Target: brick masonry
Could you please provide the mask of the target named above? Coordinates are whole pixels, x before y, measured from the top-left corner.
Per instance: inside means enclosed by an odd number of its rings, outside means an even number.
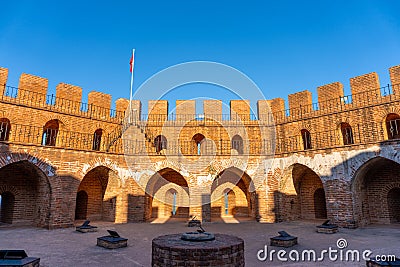
[[[119,223],[151,220],[155,218],[174,216],[188,218],[192,215],[206,222],[224,216],[245,217],[264,222],[305,219],[326,218],[341,226],[354,227],[375,223],[394,223],[400,221],[399,175],[400,147],[398,140],[388,140],[391,134],[386,122],[389,114],[400,114],[398,85],[400,80],[400,65],[389,68],[393,91],[388,95],[381,95],[378,76],[374,73],[359,76],[351,79],[352,103],[343,97],[343,85],[338,82],[318,87],[319,110],[311,106],[311,92],[303,91],[289,96],[289,113],[285,112],[284,99],[261,100],[257,103],[260,120],[251,120],[249,101],[231,100],[231,120],[222,120],[222,102],[214,100],[204,101],[205,118],[201,120],[168,121],[168,101],[149,101],[149,119],[128,132],[135,142],[144,142],[144,152],[155,151],[154,138],[162,134],[168,142],[168,149],[161,149],[159,153],[123,155],[123,142],[121,138],[121,113],[130,105],[127,99],[117,99],[117,114],[110,112],[111,96],[97,92],[90,92],[87,108],[81,108],[82,88],[60,82],[56,89],[55,102],[50,106],[46,101],[48,79],[28,74],[21,75],[18,94],[13,96],[7,95],[9,88],[5,86],[9,69],[0,68],[0,81],[2,92],[0,121],[9,120],[11,127],[5,140],[0,141],[0,194],[2,198],[0,222],[21,225],[31,225],[48,228],[72,226],[76,219],[104,220]],[[273,112],[277,140],[283,145],[276,148],[275,158],[268,157],[259,144],[270,137],[268,109]],[[40,145],[44,127],[50,121],[56,122],[58,134],[52,147]],[[343,141],[332,147],[332,140],[343,140],[340,125],[344,122],[354,127],[354,144],[343,145]],[[201,151],[214,147],[218,151],[226,151],[209,158],[197,154],[197,143],[193,138],[198,133],[206,138],[201,144]],[[177,111],[182,117],[195,115],[194,101],[179,101]],[[312,149],[305,150],[299,134],[304,129],[310,133]],[[93,149],[93,134],[100,128],[103,132],[99,152]],[[142,112],[140,101],[136,100],[131,103],[138,120]],[[179,145],[183,155],[168,154],[168,150]],[[243,149],[234,148],[230,140],[243,140]],[[374,141],[362,142],[364,136]],[[115,142],[110,143],[109,136],[115,137]],[[329,135],[318,135],[327,131]],[[202,164],[205,157],[207,164]]]

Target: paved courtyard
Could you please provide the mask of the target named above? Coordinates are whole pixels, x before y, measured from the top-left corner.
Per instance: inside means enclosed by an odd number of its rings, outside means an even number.
[[[155,236],[184,232],[195,229],[186,227],[185,223],[181,221],[169,221],[162,224],[152,223],[139,223],[117,224],[102,222],[94,222],[90,223],[99,227],[99,232],[82,234],[75,232],[73,228],[52,230],[33,228],[18,228],[0,227],[0,249],[25,249],[29,256],[41,257],[41,266],[61,267],[66,266],[151,266],[151,241]],[[348,246],[342,250],[357,250],[361,252],[369,248],[375,255],[379,254],[383,255],[394,254],[400,257],[400,225],[371,226],[366,228],[352,229],[340,229],[339,233],[331,235],[315,233],[316,222],[303,222],[290,222],[275,224],[262,224],[254,222],[228,223],[221,222],[207,223],[203,224],[205,229],[210,232],[237,235],[245,240],[245,256],[246,266],[365,266],[365,261],[351,262],[329,261],[327,253],[324,262],[279,262],[275,253],[273,262],[257,260],[257,252],[269,244],[269,237],[277,235],[277,231],[284,230],[293,235],[298,236],[300,244],[285,250],[289,252],[294,249],[300,251],[314,249],[318,254],[325,249],[337,249],[336,241],[340,238],[346,239]],[[106,229],[113,229],[119,232],[121,236],[128,238],[128,247],[116,250],[109,250],[96,246],[96,238],[107,234]],[[268,246],[269,251],[277,248]]]

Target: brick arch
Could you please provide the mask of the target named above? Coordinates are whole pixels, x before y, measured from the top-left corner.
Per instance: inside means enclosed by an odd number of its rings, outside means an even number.
[[[244,170],[243,172],[249,171],[247,167],[248,165],[247,161],[244,161],[240,159],[235,159],[229,158],[231,159],[219,160],[213,160],[210,165],[210,172],[213,172],[210,174],[215,174],[215,175],[220,173],[224,170],[233,167],[231,168],[236,168],[240,170]]]
[[[221,202],[224,191],[228,188],[234,192],[236,197],[233,204],[231,199],[231,205],[235,206],[233,213],[230,215],[234,215],[237,217],[249,217],[255,219],[258,213],[258,207],[256,195],[257,194],[254,189],[254,185],[252,177],[245,171],[239,168],[231,166],[229,166],[220,171],[214,178],[210,190],[212,203],[211,204],[211,217],[219,217],[218,214],[223,215],[223,201]]]
[[[144,216],[146,221],[152,218],[156,218],[162,213],[161,210],[163,211],[168,210],[168,204],[165,199],[165,194],[162,198],[157,197],[157,193],[161,190],[169,188],[171,186],[175,187],[175,188],[180,194],[190,196],[189,187],[189,182],[178,170],[167,167],[163,168],[156,168],[159,169],[145,181],[141,181],[143,188],[145,191],[145,212]],[[188,218],[189,214],[189,205],[186,207],[182,207],[184,206],[178,208],[180,216]]]
[[[51,177],[56,177],[57,175],[56,168],[44,159],[37,155],[33,155],[26,153],[13,153],[5,152],[7,153],[2,153],[0,156],[0,168],[2,168],[10,164],[22,161],[27,161],[34,165],[38,168],[46,175],[48,179],[51,184],[56,182],[56,180],[55,179],[51,179]]]
[[[382,126],[384,136],[382,137],[386,140],[390,139],[389,138],[389,135],[387,129],[386,123],[386,119],[389,114],[398,114],[396,115],[400,116],[400,109],[396,107],[391,107],[393,108],[389,108],[386,110],[381,111],[379,115],[380,115],[380,120],[378,120],[378,124],[380,121],[381,128]]]
[[[314,194],[317,189],[323,189],[325,194],[325,200],[326,198],[326,191],[325,184],[319,175],[313,169],[306,165],[298,163],[293,163],[285,168],[281,179],[278,185],[279,190],[275,194],[274,199],[277,209],[276,211],[277,221],[287,220],[308,219],[316,219],[316,206],[324,206],[326,211],[326,199],[324,203],[315,203]]]
[[[351,171],[349,175],[351,178],[351,185],[356,177],[356,176],[363,166],[372,160],[378,159],[380,158],[390,160],[396,163],[400,164],[400,154],[393,150],[388,152],[381,150],[381,151],[373,153],[366,153],[360,154],[354,157],[349,160],[352,166]]]
[[[58,120],[60,123],[59,127],[60,126],[59,130],[65,131],[69,131],[72,130],[71,126],[69,121],[61,115],[54,113],[50,114],[46,114],[39,117],[38,118],[37,123],[38,121],[37,127],[44,127],[47,122],[53,120]]]
[[[340,126],[342,122],[347,123],[353,127],[353,125],[356,125],[356,123],[353,119],[353,118],[346,116],[347,117],[338,118],[336,119],[335,124],[336,125],[336,129],[340,129]]]
[[[400,183],[398,182],[400,170],[400,163],[380,155],[366,160],[357,170],[353,176],[350,185],[350,189],[352,196],[354,220],[357,225],[363,226],[374,223],[385,224],[390,223],[389,216],[389,212],[387,202],[387,195],[390,190],[395,187],[400,187]]]
[[[107,166],[99,165],[87,171],[76,189],[75,216],[76,219],[102,220],[115,222],[120,220],[121,215],[117,210],[117,200],[123,186],[120,178],[117,172]],[[85,191],[86,196],[82,197],[82,191]]]
[[[182,166],[182,164],[178,162],[173,160],[166,159],[164,160],[153,163],[152,168],[153,166],[152,171],[156,172],[155,173],[160,171],[166,168],[169,168],[177,172],[184,177],[189,183],[188,178],[190,175]]]
[[[302,121],[297,123],[296,123],[293,128],[294,128],[294,132],[300,134],[301,130],[304,129],[308,130],[311,134],[313,131],[313,129],[311,123],[305,123]]]
[[[380,121],[385,121],[386,117],[391,113],[395,113],[400,115],[400,108],[399,108],[395,106],[386,106],[386,108],[382,109],[378,109],[376,112],[377,119],[378,118],[380,118]]]
[[[10,217],[10,221],[23,225],[28,225],[40,227],[50,227],[54,223],[49,215],[50,213],[54,212],[53,198],[54,190],[61,187],[57,178],[54,168],[50,165],[36,157],[26,154],[13,154],[7,153],[2,155],[0,170],[1,174],[0,182],[1,186],[0,191],[8,191],[12,193],[15,198],[15,213]]]
[[[270,168],[275,167],[274,169],[278,169],[277,168],[281,169],[282,175],[283,173],[282,178],[285,178],[284,177],[293,165],[298,163],[307,167],[317,174],[319,176],[323,183],[325,182],[325,174],[329,173],[333,166],[324,165],[320,164],[321,159],[317,160],[315,158],[311,158],[307,156],[299,155],[295,155],[286,159],[282,163],[282,161],[275,160]],[[281,164],[283,166],[280,166],[280,162]]]
[[[82,180],[87,173],[88,173],[97,167],[101,166],[106,167],[113,171],[118,175],[120,179],[125,180],[127,179],[126,175],[128,174],[126,173],[121,173],[123,172],[119,167],[118,163],[112,161],[107,158],[102,158],[98,157],[84,164],[77,172],[79,179]]]
[[[0,186],[0,194],[1,194],[5,192],[11,192],[14,196],[18,196],[19,195],[19,191],[13,186],[7,185],[4,185]]]

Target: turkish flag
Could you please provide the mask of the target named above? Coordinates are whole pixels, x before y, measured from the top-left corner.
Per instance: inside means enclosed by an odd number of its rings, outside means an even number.
[[[131,73],[133,71],[134,59],[133,53],[130,60],[130,71]]]

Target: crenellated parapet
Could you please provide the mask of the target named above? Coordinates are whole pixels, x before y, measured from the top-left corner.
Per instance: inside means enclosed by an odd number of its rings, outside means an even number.
[[[56,95],[48,94],[48,79],[34,75],[25,73],[21,74],[18,87],[7,86],[8,68],[0,68],[1,100],[9,103],[26,105],[26,106],[38,108],[59,112],[69,115],[74,115],[107,121],[121,122],[124,117],[125,109],[121,109],[121,104],[117,105],[118,110],[111,110],[111,95],[95,91],[91,91],[88,95],[88,103],[82,103],[82,88],[78,86],[65,83],[59,83],[56,87]],[[129,102],[130,100],[123,100]]]
[[[389,68],[389,72],[391,84],[381,88],[378,75],[374,72],[350,78],[351,95],[344,96],[344,85],[340,82],[335,82],[317,87],[318,103],[312,103],[312,92],[305,90],[288,95],[288,108],[285,107],[285,102],[283,98],[278,98],[270,100],[258,100],[255,116],[251,114],[251,103],[247,100],[230,100],[230,114],[222,114],[222,100],[204,100],[202,104],[204,110],[203,114],[196,114],[196,100],[176,100],[176,109],[170,110],[168,100],[149,100],[148,105],[148,110],[143,112],[141,100],[133,100],[131,106],[128,99],[121,98],[116,100],[116,110],[111,110],[112,95],[95,91],[91,91],[88,95],[88,103],[82,103],[82,87],[65,83],[59,83],[56,87],[56,95],[48,95],[48,79],[33,75],[24,73],[20,76],[18,88],[7,86],[8,69],[0,67],[0,81],[3,101],[48,109],[68,114],[81,116],[108,121],[122,122],[126,111],[130,105],[132,110],[130,116],[136,120],[147,120],[151,122],[201,120],[205,118],[211,118],[215,120],[250,121],[256,120],[265,121],[270,120],[271,111],[276,123],[282,123],[359,108],[400,99],[400,65]]]

